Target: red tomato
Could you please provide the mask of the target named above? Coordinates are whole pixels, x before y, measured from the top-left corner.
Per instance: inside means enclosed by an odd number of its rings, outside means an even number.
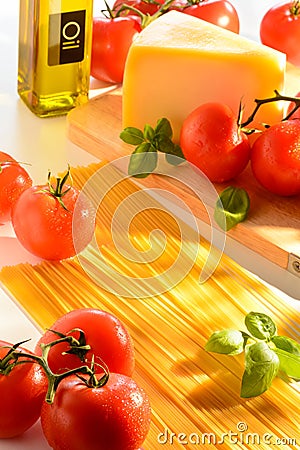
[[[290,117],[290,119],[300,119],[300,106]],[[287,112],[288,115],[294,108],[295,106],[295,103],[293,102],[291,102],[288,107]],[[300,91],[296,96],[296,97],[300,97]]]
[[[0,416],[0,438],[10,438],[15,437],[21,434],[31,427],[39,418],[43,401],[45,397],[47,389],[47,378],[40,366],[34,363],[23,363],[14,367],[7,376],[0,373],[0,397],[1,401]],[[0,360],[6,356],[9,350],[7,346],[12,347],[12,345],[4,341],[0,341]],[[24,351],[29,354],[31,352],[19,346],[18,351]]]
[[[254,176],[267,190],[278,195],[285,196],[300,195],[300,121],[296,120],[288,120],[274,125],[264,131],[254,143],[251,154],[251,164]]]
[[[41,415],[41,422],[44,434],[50,446],[55,450],[64,450],[68,449],[77,450],[134,450],[140,447],[144,441],[149,430],[151,411],[148,396],[132,379],[124,375],[111,373],[107,383],[97,388],[89,387],[75,375],[69,376],[62,380],[59,385],[52,404],[44,403]]]
[[[80,191],[74,187],[65,184],[62,188],[63,197],[48,185],[38,185],[30,188],[23,192],[15,204],[12,211],[12,222],[16,236],[22,245],[31,253],[41,258],[49,260],[59,260],[71,257],[83,250],[92,238],[95,226],[95,212],[92,204],[86,196],[80,195]],[[61,205],[60,200],[62,200],[65,208]]]
[[[103,361],[107,364],[109,371],[120,373],[131,376],[134,369],[134,352],[133,343],[127,330],[120,320],[110,313],[95,309],[85,308],[71,311],[58,319],[49,329],[65,334],[71,334],[78,339],[80,333],[76,332],[68,333],[73,329],[78,328],[85,332],[86,342],[92,348],[82,357],[89,362],[93,354],[95,357],[95,363]],[[49,365],[54,373],[61,373],[79,366],[83,363],[76,354],[62,354],[70,348],[68,342],[54,345],[50,350],[48,360]],[[36,354],[41,355],[40,343],[48,343],[58,339],[57,335],[50,331],[46,331],[37,344],[35,350]],[[95,366],[95,372],[103,372],[101,367]]]
[[[22,192],[32,186],[32,181],[29,175],[24,168],[9,155],[6,153],[0,151],[0,223],[11,221],[11,212],[12,206],[20,196]]]
[[[122,83],[123,79],[125,63],[130,46],[135,36],[141,31],[141,27],[139,19],[135,16],[117,17],[112,19],[104,18],[94,18],[93,25],[92,51],[91,58],[91,75],[95,78],[99,80],[111,83]]]
[[[190,0],[190,6],[183,9],[184,13],[194,16],[218,26],[229,30],[236,33],[239,33],[239,29],[240,27],[238,14],[236,10],[233,6],[229,1],[221,0],[197,0],[199,1]]]
[[[225,182],[239,175],[244,169],[248,163],[250,156],[250,146],[247,135],[237,128],[237,119],[230,108],[224,104],[220,103],[205,103],[196,109],[187,117],[183,123],[180,136],[180,145],[186,160],[194,165],[199,169],[213,182]]]
[[[118,13],[121,8],[123,5],[127,5],[133,7],[139,11],[143,14],[148,15],[154,15],[158,10],[160,6],[164,3],[163,0],[151,0],[147,1],[143,0],[116,0],[112,8],[115,13]],[[132,15],[137,15],[139,14],[131,10],[125,10],[120,13],[119,14],[123,16]]]
[[[266,12],[262,20],[260,27],[260,37],[263,44],[278,50],[286,54],[287,56],[287,60],[293,64],[300,66],[300,49],[299,45],[300,39],[300,6],[299,1],[292,1],[286,2],[276,5]]]
[[[172,10],[176,10],[180,12],[184,12],[184,9],[192,5],[187,1],[189,0],[174,0],[171,4],[169,8],[167,9]]]

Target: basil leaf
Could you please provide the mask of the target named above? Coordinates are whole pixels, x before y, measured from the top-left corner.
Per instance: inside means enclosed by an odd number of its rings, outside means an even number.
[[[157,150],[162,151],[160,152],[166,153],[173,154],[174,150],[174,144],[171,139],[163,135],[160,134],[156,136],[156,142]]]
[[[281,371],[285,372],[288,376],[296,380],[300,380],[300,355],[294,354],[278,348],[277,348],[273,350],[277,355],[279,359],[280,363],[279,367]]]
[[[158,156],[152,145],[149,143],[143,143],[138,146],[132,154],[130,158],[128,169],[128,174],[137,178],[143,178],[147,177],[150,173],[154,171],[157,165]]]
[[[158,149],[159,150],[165,153],[165,155],[167,162],[175,166],[176,166],[186,161],[182,151],[180,146],[178,144],[174,144],[170,139],[163,137],[165,136],[158,135],[157,137]]]
[[[260,395],[268,389],[271,385],[273,380],[277,374],[279,369],[279,359],[276,353],[270,349],[266,342],[262,341],[250,345],[246,347],[245,370],[243,375],[240,395],[244,398],[254,397]]]
[[[170,139],[169,142],[166,141],[162,143],[165,147],[167,151],[164,152],[173,156],[178,156],[176,157],[183,159],[181,160],[185,160],[185,158],[181,148],[178,144],[174,144]],[[163,149],[162,151],[164,151]]]
[[[272,336],[272,341],[278,349],[280,349],[292,354],[299,355],[300,357],[300,344],[294,340],[288,337],[284,336]]]
[[[142,131],[137,128],[133,127],[127,127],[120,133],[120,137],[125,143],[133,145],[139,145],[144,142],[144,136]]]
[[[277,328],[275,324],[269,316],[263,313],[255,312],[251,312],[245,316],[245,324],[249,332],[255,337],[259,339],[266,340],[270,340],[277,332]]]
[[[175,155],[180,158],[184,160],[185,160],[185,157],[180,146],[177,144],[175,144],[174,149],[174,155]]]
[[[175,144],[174,153],[172,154],[165,153],[165,157],[168,163],[174,166],[177,166],[185,162],[186,161],[184,157],[180,147],[176,145]],[[179,148],[176,148],[177,147]]]
[[[126,127],[120,134],[121,139],[128,144],[137,146],[131,157],[129,164],[128,174],[136,177],[143,178],[149,175],[156,167],[158,158],[156,152],[159,151],[165,153],[167,162],[173,165],[179,165],[185,158],[179,145],[173,143],[172,139],[173,133],[171,125],[168,119],[164,118],[158,120],[155,129],[148,124],[144,125],[144,130],[142,131],[134,127]],[[151,156],[145,156],[146,153],[155,153]],[[134,155],[140,155],[137,157]]]
[[[162,134],[171,139],[173,135],[173,133],[171,125],[168,119],[164,118],[158,120],[155,129],[155,135]]]
[[[245,220],[248,214],[250,206],[250,199],[247,192],[244,189],[230,186],[223,190],[220,194],[215,206],[214,214],[214,218],[216,222],[224,231],[228,231],[239,223]]]
[[[153,139],[155,135],[155,132],[153,128],[148,124],[146,124],[144,128],[144,139],[145,139],[151,142]]]
[[[205,351],[230,355],[234,355],[238,354],[242,352],[244,347],[244,339],[243,335],[240,331],[228,329],[226,330],[218,331],[213,333],[207,342],[205,346]]]

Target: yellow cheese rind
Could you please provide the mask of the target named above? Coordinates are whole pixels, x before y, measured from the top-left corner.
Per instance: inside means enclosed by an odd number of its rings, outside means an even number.
[[[255,105],[254,99],[272,97],[275,89],[283,93],[284,87],[285,55],[277,51],[191,16],[176,11],[172,11],[155,20],[139,34],[130,49],[125,68],[123,87],[123,127],[132,126],[143,128],[146,123],[154,125],[159,118],[166,117],[170,120],[174,133],[174,137],[177,142],[182,124],[187,115],[202,103],[218,101],[226,103],[237,115],[240,102],[244,105],[244,118],[248,117]],[[282,119],[282,105],[277,102],[263,106],[257,117],[258,122],[274,123]]]

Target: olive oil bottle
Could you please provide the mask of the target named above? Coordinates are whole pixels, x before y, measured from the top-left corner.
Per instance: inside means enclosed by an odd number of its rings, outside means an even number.
[[[38,116],[43,117],[65,114],[72,108],[87,101],[88,97],[90,73],[90,61],[93,13],[93,0],[20,0],[19,31],[18,89],[18,93],[27,106]]]

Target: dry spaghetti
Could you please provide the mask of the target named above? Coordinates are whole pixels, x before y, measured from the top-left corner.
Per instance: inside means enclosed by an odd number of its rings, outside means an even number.
[[[239,397],[240,384],[243,368],[242,355],[229,358],[205,352],[204,345],[212,332],[225,327],[240,328],[244,315],[251,311],[261,311],[273,317],[279,327],[279,332],[298,340],[300,331],[297,311],[278,297],[258,280],[224,254],[213,275],[203,284],[199,284],[199,275],[211,249],[208,243],[203,241],[195,254],[196,242],[189,242],[183,255],[182,264],[190,267],[187,275],[175,285],[170,287],[171,279],[165,278],[160,279],[161,291],[159,295],[148,295],[149,277],[157,277],[168,268],[181,249],[180,221],[175,220],[158,206],[135,215],[130,225],[128,237],[138,251],[149,251],[149,232],[155,228],[162,228],[167,238],[165,251],[154,261],[143,263],[127,260],[119,251],[111,234],[111,220],[120,203],[138,189],[130,180],[124,180],[106,194],[98,210],[96,239],[101,251],[101,258],[94,247],[87,248],[84,255],[84,264],[78,258],[57,262],[44,262],[34,266],[26,264],[3,268],[0,274],[0,280],[13,298],[31,317],[41,330],[49,326],[61,315],[71,309],[83,307],[95,307],[105,309],[116,315],[127,325],[135,344],[137,365],[134,377],[147,391],[151,400],[153,411],[152,427],[145,445],[146,450],[193,448],[247,449],[266,448],[280,448],[279,442],[284,443],[284,448],[298,448],[300,444],[299,424],[300,420],[299,387],[296,383],[288,384],[280,378],[276,379],[269,391],[259,397],[245,400]],[[101,274],[110,269],[135,280],[128,289],[128,296],[118,296],[101,284]],[[93,166],[73,170],[74,183],[81,189],[99,166]],[[134,299],[136,283],[145,295]],[[97,276],[93,279],[86,273],[86,264]],[[230,432],[236,433],[234,442],[229,439]],[[157,238],[152,241],[152,249],[159,243]],[[123,234],[123,228],[118,226],[115,232]],[[262,441],[267,434],[272,441]],[[131,211],[126,208],[124,219]],[[132,205],[134,212],[137,205]]]

